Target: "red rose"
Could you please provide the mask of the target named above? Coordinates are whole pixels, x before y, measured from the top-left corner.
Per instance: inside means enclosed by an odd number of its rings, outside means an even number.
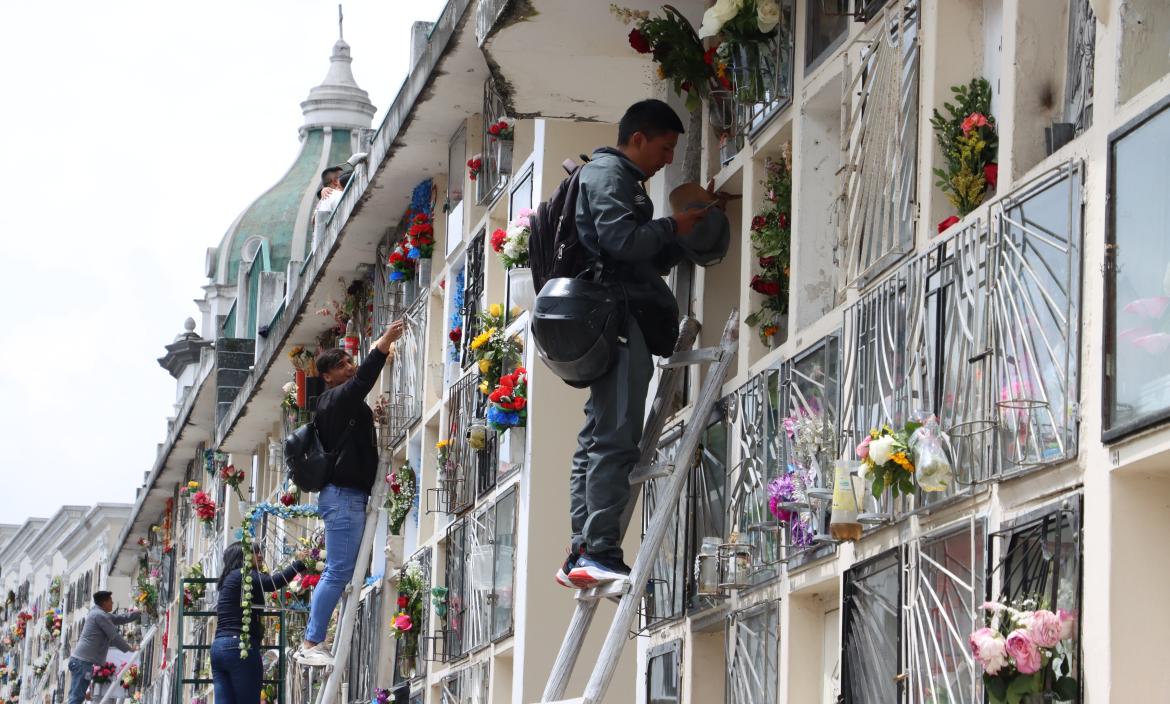
[[[751,227],[752,231],[757,231],[763,229],[767,224],[767,219],[763,216],[758,215],[752,218]]]
[[[498,403],[502,399],[505,394],[501,388],[498,388],[489,394],[489,400],[494,403]]]
[[[397,602],[398,608],[405,609],[409,604],[409,598],[405,595],[399,595]]]
[[[789,226],[789,215],[786,213],[780,213],[778,217],[778,224],[781,229],[787,229]]]
[[[984,177],[988,187],[994,190],[997,188],[998,176],[998,163],[989,163],[984,166]]]
[[[525,374],[527,373],[525,368],[521,367],[517,367],[515,371],[516,374]]]
[[[461,342],[462,332],[462,327],[456,327],[450,331],[448,336],[451,341],[457,343]]]
[[[704,62],[708,65],[713,65],[715,55],[719,46],[717,45],[711,47],[704,52]]]
[[[946,230],[953,225],[959,222],[959,218],[956,216],[950,216],[938,224],[938,232],[940,234]]]
[[[506,231],[502,229],[497,229],[492,233],[491,240],[491,245],[494,251],[498,253],[502,250],[506,239]]]
[[[750,284],[750,288],[755,291],[764,295],[772,296],[776,296],[780,294],[780,287],[779,282],[766,279],[757,275],[752,278]]]
[[[629,42],[632,48],[639,53],[645,54],[651,52],[651,47],[648,39],[636,28],[633,28],[628,36]]]
[[[392,483],[390,486],[391,491],[395,494],[399,494],[401,492],[401,488],[400,484],[396,483]]]
[[[765,268],[769,268],[773,266],[776,262],[777,258],[773,256],[769,257],[762,257],[758,259],[760,267]]]
[[[493,136],[498,136],[500,129],[500,124],[492,124],[488,129],[488,133]]]
[[[389,264],[393,265],[401,263],[403,260],[403,256],[400,252],[396,251],[391,253],[389,257]]]
[[[522,397],[518,397],[513,401],[512,408],[517,411],[522,410],[526,407],[526,399]]]

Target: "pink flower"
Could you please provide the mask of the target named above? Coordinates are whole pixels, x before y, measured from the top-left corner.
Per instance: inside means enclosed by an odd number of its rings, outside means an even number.
[[[1028,635],[1036,645],[1043,648],[1051,648],[1056,646],[1061,640],[1062,623],[1058,615],[1048,610],[1039,609],[1034,612],[1028,628]]]
[[[409,615],[405,614],[400,614],[395,617],[393,624],[395,629],[401,632],[406,632],[410,631],[413,625],[412,621]]]
[[[987,118],[980,113],[976,113],[971,114],[964,119],[961,125],[962,130],[965,136],[966,135],[975,128],[985,126],[989,124]]]
[[[1076,616],[1071,612],[1062,609],[1058,609],[1056,614],[1060,621],[1060,640],[1066,640],[1073,637],[1075,629]]]
[[[991,629],[984,627],[973,632],[969,637],[972,654],[987,674],[996,675],[1007,663],[1005,643],[998,633]]]
[[[1026,630],[1022,629],[1013,630],[1008,636],[1006,642],[1006,653],[1013,659],[1016,669],[1022,674],[1032,674],[1040,670],[1042,663],[1042,656],[1036,644],[1031,638]]]
[[[859,459],[866,460],[869,455],[869,447],[872,437],[866,436],[860,444],[856,448],[856,453]]]

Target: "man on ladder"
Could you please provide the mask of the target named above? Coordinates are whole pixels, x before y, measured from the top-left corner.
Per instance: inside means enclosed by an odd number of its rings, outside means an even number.
[[[360,366],[356,366],[348,353],[339,349],[327,350],[317,357],[316,365],[328,388],[318,401],[316,423],[321,441],[326,450],[337,454],[331,478],[319,493],[318,503],[325,528],[326,569],[313,593],[304,641],[294,657],[302,666],[330,666],[334,659],[324,639],[334,610],[353,575],[367,522],[367,503],[376,480],[378,460],[373,413],[365,401],[387,361],[393,357],[394,343],[403,333],[404,323],[400,320],[392,323],[374,345]]]

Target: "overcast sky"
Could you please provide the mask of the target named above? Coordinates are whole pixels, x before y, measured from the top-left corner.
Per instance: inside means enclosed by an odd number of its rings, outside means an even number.
[[[0,523],[21,523],[30,516],[50,517],[61,505],[114,501],[131,503],[154,459],[175,399],[175,382],[156,362],[188,316],[196,317],[206,249],[217,244],[238,213],[282,175],[298,152],[299,103],[323,80],[338,31],[336,2],[323,0],[207,0],[179,5],[155,0],[6,2],[0,35],[0,190],[5,202],[0,219]],[[407,72],[411,22],[438,18],[441,0],[346,0],[344,35],[352,48],[354,76],[378,108],[376,127]]]

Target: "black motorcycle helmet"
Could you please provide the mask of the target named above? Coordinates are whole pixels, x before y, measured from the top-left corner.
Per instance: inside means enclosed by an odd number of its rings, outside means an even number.
[[[538,294],[532,313],[532,331],[538,355],[555,374],[571,386],[584,388],[607,372],[615,359],[617,339],[624,319],[624,307],[617,287],[582,278],[555,278],[548,281]]]

